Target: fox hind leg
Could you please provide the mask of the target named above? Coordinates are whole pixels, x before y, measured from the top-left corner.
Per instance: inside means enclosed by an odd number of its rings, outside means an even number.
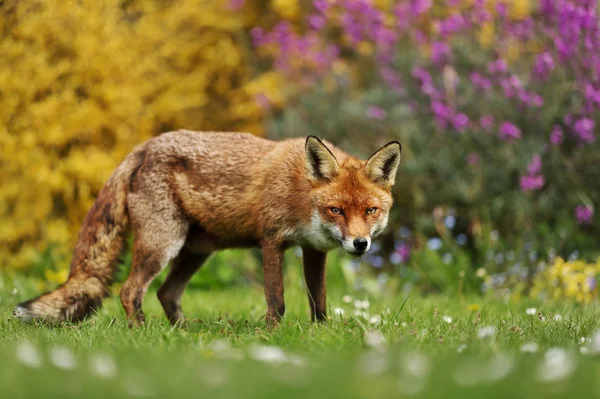
[[[165,268],[169,261],[177,256],[184,244],[188,226],[185,220],[171,217],[167,219],[163,218],[160,222],[146,223],[140,226],[134,239],[133,250],[133,260],[130,275],[120,291],[120,298],[128,319],[130,327],[137,326],[144,323],[144,315],[141,308],[143,299],[152,280]]]
[[[195,253],[185,246],[176,258],[172,261],[171,269],[165,281],[159,289],[157,294],[162,306],[169,321],[174,325],[183,323],[184,319],[180,301],[186,286],[192,277],[198,270],[210,255],[210,253]]]

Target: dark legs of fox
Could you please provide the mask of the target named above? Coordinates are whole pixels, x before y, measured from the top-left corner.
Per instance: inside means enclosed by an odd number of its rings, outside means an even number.
[[[157,294],[167,317],[173,325],[184,322],[183,314],[180,302],[181,298],[186,286],[192,277],[211,254],[199,254],[192,252],[189,248],[184,247],[176,258],[172,261],[171,269],[165,281],[160,288]]]
[[[304,273],[307,287],[309,303],[311,311],[311,320],[322,321],[326,320],[326,253],[311,248],[303,247],[303,259]]]

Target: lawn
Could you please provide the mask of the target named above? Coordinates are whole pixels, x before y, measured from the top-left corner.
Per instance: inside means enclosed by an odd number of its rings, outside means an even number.
[[[600,348],[593,336],[597,328],[597,307],[469,297],[403,295],[393,298],[378,299],[334,289],[329,293],[330,320],[322,325],[309,322],[307,300],[300,284],[288,284],[286,294],[287,313],[282,323],[273,330],[267,329],[263,316],[265,307],[261,286],[243,286],[212,291],[190,290],[184,295],[183,306],[191,321],[186,329],[172,328],[165,319],[154,292],[148,293],[144,305],[148,323],[138,330],[128,330],[118,298],[110,298],[97,316],[79,325],[58,327],[21,324],[11,318],[12,305],[33,295],[32,285],[24,278],[10,278],[0,276],[0,352],[2,397],[107,397],[342,398],[435,397],[558,397],[597,396],[600,392],[599,365],[594,355]]]

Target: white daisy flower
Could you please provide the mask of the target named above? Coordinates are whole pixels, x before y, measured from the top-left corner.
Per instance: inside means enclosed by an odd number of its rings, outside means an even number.
[[[18,360],[24,365],[28,367],[35,368],[39,368],[42,363],[41,355],[37,348],[29,342],[20,342],[16,348],[16,355]]]
[[[55,347],[50,350],[50,360],[52,364],[56,367],[60,369],[67,370],[72,370],[77,366],[77,362],[73,353],[70,349],[63,347]]]
[[[483,327],[482,327],[478,330],[477,335],[479,339],[484,339],[489,337],[493,337],[496,333],[496,330],[494,326],[485,326]]]

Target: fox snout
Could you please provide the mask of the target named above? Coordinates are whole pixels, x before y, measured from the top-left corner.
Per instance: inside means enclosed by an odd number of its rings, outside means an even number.
[[[357,237],[350,237],[343,240],[342,245],[344,249],[350,254],[354,256],[360,256],[367,252],[370,248],[371,244],[371,237],[367,236],[359,236]]]

